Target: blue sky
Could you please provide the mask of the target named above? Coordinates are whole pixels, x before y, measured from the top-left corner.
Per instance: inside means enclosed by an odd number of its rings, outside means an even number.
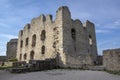
[[[120,8],[120,0],[0,0],[0,55],[5,55],[6,53],[6,45],[8,41],[12,38],[17,38],[18,34],[18,31],[23,28],[25,24],[30,22],[32,18],[39,16],[41,14],[52,14],[55,19],[56,11],[60,6],[64,6],[65,5],[69,7],[73,19],[79,19],[83,22],[86,22],[84,21],[89,20],[95,23],[96,33],[97,40],[98,54],[102,54],[102,50],[114,48],[120,48]]]

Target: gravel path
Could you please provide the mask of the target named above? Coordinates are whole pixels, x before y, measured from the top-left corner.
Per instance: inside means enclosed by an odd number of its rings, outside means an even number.
[[[48,71],[31,72],[29,73],[16,74],[12,74],[6,71],[0,71],[0,80],[120,80],[120,76],[116,75],[114,75],[101,71],[94,71],[84,70],[86,71],[82,70],[84,71],[78,70],[50,70]]]

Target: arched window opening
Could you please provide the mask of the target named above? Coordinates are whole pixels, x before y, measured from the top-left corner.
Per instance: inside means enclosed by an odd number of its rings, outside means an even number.
[[[45,41],[46,35],[46,34],[45,30],[42,30],[41,35],[41,40],[44,41]]]
[[[92,47],[93,43],[92,36],[90,34],[89,36],[89,43]]]
[[[91,34],[90,36],[89,34],[89,38],[92,38]]]
[[[28,24],[28,29],[30,29],[30,24]]]
[[[22,56],[22,55],[21,53],[19,57],[19,58],[21,62]]]
[[[23,30],[21,30],[21,37],[23,34]]]
[[[23,46],[23,40],[21,40],[20,43],[20,48],[24,47]]]
[[[71,36],[73,40],[76,40],[76,33],[75,29],[72,28],[71,31]]]
[[[41,51],[42,54],[45,54],[45,46],[42,46]]]
[[[28,59],[27,58],[27,54],[25,52],[24,56],[24,60]]]
[[[56,28],[53,28],[53,31],[56,31],[58,27],[54,27]]]
[[[27,46],[29,42],[29,38],[26,38],[26,46]]]
[[[31,51],[30,56],[30,60],[34,59],[34,51]]]
[[[36,44],[36,37],[35,33],[32,37],[32,46],[33,48]]]

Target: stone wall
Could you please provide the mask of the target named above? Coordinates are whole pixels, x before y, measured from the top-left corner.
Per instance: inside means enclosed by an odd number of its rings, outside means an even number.
[[[108,70],[116,71],[120,70],[120,49],[110,49],[108,50],[104,50],[103,53],[103,64],[107,71]]]
[[[33,71],[37,70],[41,70],[54,69],[60,67],[57,65],[56,58],[52,58],[52,59],[38,60],[30,60],[29,63],[30,64],[32,65],[31,69],[35,70]]]
[[[0,66],[4,66],[4,63],[7,59],[7,57],[5,56],[0,56]]]
[[[8,61],[10,59],[15,59],[16,58],[17,50],[17,43],[18,39],[11,39],[7,44],[7,51],[6,52]]]
[[[31,23],[25,25],[24,29],[19,32],[18,38],[17,55],[17,59],[20,61],[26,61],[28,62],[30,60],[44,60],[48,58],[55,58],[59,53],[59,59],[58,59],[60,64],[58,65],[66,67],[70,64],[71,65],[78,64],[76,65],[81,65],[82,63],[78,60],[83,60],[85,59],[79,57],[82,55],[86,56],[86,58],[89,58],[87,61],[85,58],[87,64],[91,58],[90,63],[93,64],[94,61],[96,61],[97,55],[96,39],[95,32],[94,24],[92,22],[88,21],[85,22],[87,23],[82,24],[80,20],[75,20],[71,19],[71,15],[69,10],[68,7],[64,6],[61,6],[56,12],[56,16],[55,20],[52,20],[52,16],[50,15],[45,15],[47,16],[41,15],[39,17],[35,18],[32,19]],[[87,56],[89,55],[91,55],[92,56]],[[71,61],[72,58],[72,63]],[[79,59],[77,60],[75,59]],[[68,62],[69,64],[67,64]],[[71,56],[73,57],[70,57]]]
[[[77,68],[87,68],[89,66],[93,66],[94,65],[93,58],[91,55],[81,55],[78,57],[79,56],[75,56],[67,55],[67,59],[66,57],[67,61],[67,63],[65,64],[68,64],[64,67]]]
[[[7,57],[5,56],[0,56],[0,61],[6,61]]]
[[[59,21],[56,17],[56,21],[53,22],[52,19],[51,15],[47,15],[47,16],[42,15],[36,18],[32,19],[31,23],[26,25],[23,30],[20,31],[19,34],[17,53],[17,57],[19,61],[28,61],[32,59],[37,60],[45,60],[47,58],[55,58],[57,53],[57,48],[62,48],[61,45],[62,47],[62,39],[61,41],[62,37],[62,31],[58,31],[56,30],[60,30],[62,29],[57,29],[60,27],[56,27],[61,25],[62,24],[57,21]],[[61,38],[59,40],[59,44],[57,44],[58,42],[57,38]],[[61,52],[62,49],[60,49]],[[26,59],[25,57],[26,54]],[[27,40],[28,38],[28,42]]]
[[[4,66],[13,66],[13,62],[4,62]]]
[[[95,28],[93,23],[87,20],[85,23],[83,23],[79,20],[77,19],[75,20],[71,19],[71,15],[69,9],[66,7],[60,7],[59,10],[62,10],[63,16],[62,14],[63,27],[62,25],[63,31],[63,51],[66,56],[66,63],[68,63],[72,65],[77,64],[82,65],[83,63],[82,64],[77,61],[77,60],[75,61],[74,59],[78,59],[87,62],[83,64],[88,64],[89,60],[90,59],[86,59],[88,55],[92,55],[88,57],[94,58],[89,61],[93,62],[92,64],[97,61],[97,48],[96,43]],[[72,56],[74,58],[73,61],[72,62],[69,58],[69,56]],[[83,57],[85,57],[85,58],[81,58]],[[81,56],[82,54],[82,57]]]

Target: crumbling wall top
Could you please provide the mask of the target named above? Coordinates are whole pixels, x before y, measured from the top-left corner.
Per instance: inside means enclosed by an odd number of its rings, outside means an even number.
[[[57,12],[62,10],[65,9],[69,11],[69,8],[66,6],[62,6],[58,8]]]
[[[66,6],[61,6],[61,8],[60,6],[56,12],[56,20],[59,20],[60,22],[60,20],[64,22],[64,21],[68,21],[71,20],[71,14],[68,7]]]
[[[120,48],[116,48],[118,49],[108,49],[103,51],[103,53],[114,52],[120,52]]]
[[[82,22],[78,19],[74,20],[73,19],[74,23],[81,25],[82,25]]]
[[[46,20],[46,18],[44,14],[42,14],[36,19],[38,19],[42,22],[45,22]]]
[[[19,40],[16,38],[12,39],[8,42],[17,42]]]
[[[53,15],[50,14],[46,15],[46,22],[52,22],[52,16]]]

